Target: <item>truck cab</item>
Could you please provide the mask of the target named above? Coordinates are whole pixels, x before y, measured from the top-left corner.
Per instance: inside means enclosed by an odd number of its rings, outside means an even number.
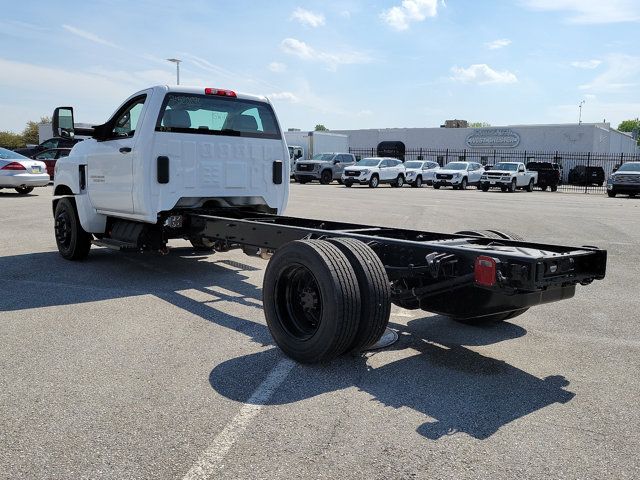
[[[230,90],[176,86],[155,86],[136,93],[127,98],[104,124],[93,127],[92,138],[76,144],[68,157],[58,160],[55,168],[54,209],[62,196],[71,197],[81,226],[89,234],[108,236],[109,225],[128,221],[152,225],[162,222],[175,211],[215,208],[242,208],[260,212],[281,214],[286,206],[288,194],[289,155],[276,115],[269,101],[264,97],[236,93]],[[62,137],[73,138],[73,108],[60,106],[54,113],[54,130]]]

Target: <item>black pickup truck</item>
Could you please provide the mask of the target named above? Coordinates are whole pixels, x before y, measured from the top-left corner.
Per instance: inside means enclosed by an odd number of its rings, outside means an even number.
[[[538,177],[537,186],[541,188],[545,192],[549,187],[552,192],[556,192],[561,179],[561,168],[557,163],[545,162],[528,162],[526,166],[528,170],[538,172]]]

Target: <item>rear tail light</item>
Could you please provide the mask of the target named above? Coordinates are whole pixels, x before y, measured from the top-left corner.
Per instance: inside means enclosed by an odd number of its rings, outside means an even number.
[[[213,88],[205,88],[205,94],[208,95],[213,95],[229,97],[237,97],[236,93],[234,91],[230,90],[221,89]]]
[[[494,258],[486,256],[478,256],[475,261],[474,268],[474,278],[477,285],[488,287],[494,286],[496,283],[496,278],[497,264]]]
[[[2,167],[2,170],[26,170],[26,168],[21,164],[17,162],[12,162]]]

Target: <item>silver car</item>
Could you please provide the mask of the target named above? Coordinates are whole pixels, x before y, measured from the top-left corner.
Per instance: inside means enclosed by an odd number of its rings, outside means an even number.
[[[13,188],[20,194],[27,194],[33,191],[34,187],[40,187],[47,186],[50,180],[45,163],[41,161],[31,159],[8,149],[0,148],[0,189],[5,188]]]

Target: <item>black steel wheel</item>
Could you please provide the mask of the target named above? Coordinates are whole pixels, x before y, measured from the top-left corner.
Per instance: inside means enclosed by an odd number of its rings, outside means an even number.
[[[357,277],[361,298],[361,313],[355,338],[348,350],[353,351],[360,351],[372,346],[381,338],[389,322],[391,303],[391,293],[389,280],[382,262],[372,249],[362,241],[348,238],[335,238],[327,240],[338,247],[349,261]]]
[[[15,189],[18,194],[25,195],[31,193],[34,189],[34,187],[16,187]]]
[[[68,198],[61,198],[56,205],[54,216],[54,231],[58,249],[63,258],[70,260],[80,260],[86,258],[89,252],[91,245],[91,234],[84,231],[80,223],[73,200]]]
[[[611,191],[607,191],[607,195],[611,198],[617,197],[616,196],[617,193],[613,190],[609,190]]]
[[[348,350],[355,339],[361,312],[360,292],[356,275],[348,259],[335,245],[323,240],[302,240],[291,242],[278,249],[270,261],[265,272],[263,287],[263,303],[267,325],[276,343],[286,355],[301,363],[314,363],[330,361]]]
[[[333,175],[331,171],[332,170],[325,170],[321,173],[320,182],[321,184],[326,185],[331,183],[333,179]]]
[[[372,188],[377,188],[379,184],[379,177],[375,174],[373,174],[370,179],[369,183],[369,187]]]

